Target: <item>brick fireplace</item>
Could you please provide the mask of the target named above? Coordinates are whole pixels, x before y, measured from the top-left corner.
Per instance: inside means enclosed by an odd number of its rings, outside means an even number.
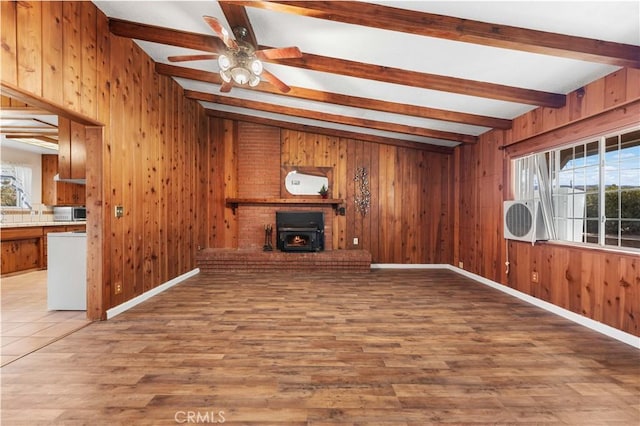
[[[324,216],[324,250],[333,250],[333,244],[332,219],[335,214],[334,210],[330,205],[324,206],[292,206],[273,203],[274,204],[246,205],[241,205],[237,207],[236,212],[239,232],[238,239],[238,249],[251,249],[262,250],[264,243],[265,236],[264,227],[269,224],[272,225],[274,231],[273,238],[274,249],[276,249],[277,232],[276,227],[276,212],[285,210],[288,212],[322,212]]]
[[[282,161],[280,151],[280,132],[279,128],[240,122],[238,126],[238,146],[237,161],[238,185],[235,197],[242,199],[278,200],[287,197],[283,192]],[[237,249],[249,249],[262,250],[264,243],[264,225],[272,225],[274,232],[273,238],[274,250],[276,242],[276,212],[285,210],[295,212],[321,211],[325,218],[325,229],[324,234],[325,250],[332,250],[333,226],[333,219],[335,213],[331,205],[318,206],[314,205],[285,205],[276,202],[272,203],[266,203],[257,204],[239,204],[236,209],[236,217],[238,229]]]
[[[285,163],[280,154],[280,129],[251,123],[238,122],[237,150],[234,154],[237,161],[238,187],[227,194],[227,199],[246,200],[255,200],[241,202],[227,203],[227,207],[234,212],[237,229],[237,246],[222,248],[207,248],[199,251],[195,258],[198,266],[202,272],[297,271],[370,271],[371,253],[361,250],[337,250],[333,245],[334,232],[333,227],[336,216],[336,205],[323,203],[319,195],[307,197],[305,202],[296,203],[296,198],[282,192],[282,169]],[[324,218],[324,251],[287,253],[277,250],[276,213],[280,211],[293,212],[320,212]],[[273,251],[263,251],[266,225],[271,225],[273,230],[272,237]]]

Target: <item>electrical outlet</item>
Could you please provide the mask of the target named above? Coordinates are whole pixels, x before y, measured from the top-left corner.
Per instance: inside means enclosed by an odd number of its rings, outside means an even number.
[[[115,294],[119,294],[122,293],[122,284],[123,283],[119,282],[115,284]]]
[[[531,279],[533,283],[538,283],[539,281],[539,276],[537,271],[533,271],[532,270]]]
[[[124,207],[122,206],[115,206],[114,213],[116,218],[120,218],[123,217],[124,213]]]
[[[460,260],[458,266],[460,269],[464,269],[464,263],[461,261]]]
[[[354,237],[353,240],[353,245],[358,245],[359,243],[359,239],[356,237]]]

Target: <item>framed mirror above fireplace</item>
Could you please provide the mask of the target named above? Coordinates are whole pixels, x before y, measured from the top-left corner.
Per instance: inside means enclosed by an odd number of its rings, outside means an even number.
[[[316,197],[320,198],[319,192],[323,185],[329,189],[329,194],[332,193],[333,178],[332,180],[333,167],[292,166],[282,166],[281,171],[281,198],[312,197]]]

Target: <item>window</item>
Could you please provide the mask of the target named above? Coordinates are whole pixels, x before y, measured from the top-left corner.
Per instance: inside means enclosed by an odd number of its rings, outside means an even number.
[[[19,166],[8,164],[2,164],[0,175],[0,198],[2,207],[6,207],[31,208],[31,198],[32,170],[28,167]]]
[[[568,146],[514,160],[514,192],[517,199],[539,199],[543,210],[547,211],[549,234],[558,240],[612,247],[640,249],[640,129],[633,129],[588,140]],[[546,197],[544,193],[550,193],[551,197]]]

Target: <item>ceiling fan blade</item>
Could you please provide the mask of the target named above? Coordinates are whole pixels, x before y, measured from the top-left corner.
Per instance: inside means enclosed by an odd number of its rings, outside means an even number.
[[[272,84],[282,92],[285,93],[289,92],[292,89],[274,75],[265,69],[263,69],[261,76],[263,76],[265,80]]]
[[[205,21],[214,32],[224,43],[228,48],[234,50],[238,49],[238,46],[236,42],[231,36],[229,32],[220,23],[216,18],[209,16],[202,16]]]
[[[264,60],[275,59],[298,58],[302,57],[302,54],[298,47],[292,46],[293,47],[275,48],[270,48],[256,51],[256,56],[260,59]]]
[[[200,54],[196,55],[187,55],[171,56],[167,58],[171,62],[180,62],[187,61],[202,60],[215,59],[219,56],[216,54]]]
[[[224,80],[219,91],[225,93],[230,92],[230,91],[233,86],[234,85],[230,82],[224,82]]]

